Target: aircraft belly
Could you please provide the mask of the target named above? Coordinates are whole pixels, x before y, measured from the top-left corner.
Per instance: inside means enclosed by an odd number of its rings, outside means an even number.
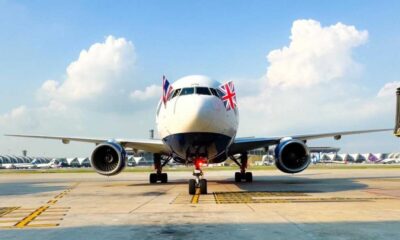
[[[197,132],[192,132],[188,133],[180,133],[169,135],[162,140],[172,149],[174,155],[184,160],[188,159],[189,161],[194,157],[206,157],[211,161],[216,158],[220,158],[222,154],[225,160],[224,154],[232,139],[232,137],[225,135],[217,133]]]

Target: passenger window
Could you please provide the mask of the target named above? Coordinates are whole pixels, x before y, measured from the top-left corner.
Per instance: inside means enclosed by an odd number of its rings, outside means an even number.
[[[183,88],[181,91],[180,96],[193,94],[194,92],[194,88]]]
[[[211,95],[210,90],[206,87],[196,87],[196,94],[205,95]]]

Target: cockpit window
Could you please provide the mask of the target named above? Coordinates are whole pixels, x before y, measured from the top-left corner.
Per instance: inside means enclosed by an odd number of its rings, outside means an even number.
[[[168,100],[170,100],[175,97],[180,96],[186,95],[190,95],[195,93],[201,95],[213,95],[219,98],[224,95],[219,89],[210,88],[206,87],[189,87],[187,88],[177,89],[173,91]]]
[[[217,89],[216,90],[218,95],[221,99],[224,95],[224,94],[221,90]]]
[[[210,90],[212,94],[213,95],[219,97],[216,90],[212,88],[210,88]]]
[[[174,90],[174,91],[171,95],[170,99],[174,98],[174,97],[178,96],[181,90],[182,89],[178,89]]]
[[[196,87],[196,94],[205,95],[211,95],[210,90],[206,87]]]
[[[181,91],[180,96],[193,94],[194,92],[194,88],[183,88]]]

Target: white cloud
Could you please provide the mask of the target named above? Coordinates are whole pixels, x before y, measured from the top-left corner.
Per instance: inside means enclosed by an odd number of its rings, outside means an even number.
[[[20,106],[0,116],[0,126],[9,131],[18,131],[23,130],[46,132],[58,131],[62,125],[63,130],[80,129],[83,123],[90,125],[93,120],[88,117],[99,111],[118,111],[129,104],[129,91],[124,90],[131,88],[135,83],[135,79],[131,78],[134,71],[136,55],[133,43],[123,38],[116,38],[112,36],[108,36],[103,43],[95,43],[86,50],[82,50],[76,60],[70,63],[66,69],[65,79],[63,81],[47,80],[42,85],[37,91],[37,98],[39,102],[33,102],[28,106]]]
[[[20,106],[13,109],[8,113],[6,113],[0,116],[0,121],[11,121],[22,117],[26,115],[27,111],[27,107],[23,105]]]
[[[134,67],[136,56],[133,43],[123,38],[116,38],[109,35],[103,43],[95,43],[87,50],[82,50],[77,60],[73,62],[67,67],[65,80],[61,82],[50,80],[44,82],[38,94],[60,102],[77,102],[97,100],[101,98],[109,97],[111,95],[118,95],[125,84],[129,81],[129,77]]]
[[[136,90],[132,92],[131,91],[130,97],[131,99],[136,100],[143,101],[155,98],[161,96],[162,90],[161,86],[159,86],[154,84],[145,88],[145,90]]]
[[[394,97],[396,92],[396,89],[400,87],[400,81],[392,81],[394,82],[389,82],[384,85],[379,91],[377,95],[379,97],[386,97],[390,96]]]
[[[368,36],[367,31],[358,31],[354,26],[350,26],[340,23],[326,27],[314,20],[295,20],[292,27],[291,42],[289,46],[271,51],[268,55],[268,65],[266,77],[260,79],[261,85],[260,92],[243,96],[238,99],[241,112],[240,136],[249,136],[253,135],[264,136],[318,132],[324,132],[354,129],[390,127],[394,108],[393,101],[373,96],[371,97],[364,87],[357,84],[353,71],[359,64],[352,59],[352,50],[366,41]],[[238,88],[238,95],[243,91]]]
[[[24,104],[13,109],[9,112],[2,115],[0,115],[0,127],[1,125],[3,129],[24,129],[24,130],[33,128],[37,126],[38,122],[36,118],[31,116],[31,110],[27,107]]]
[[[366,42],[368,37],[368,31],[359,31],[355,27],[340,23],[326,27],[322,27],[320,23],[314,20],[297,20],[293,22],[290,39],[291,41],[289,45],[279,49],[272,50],[267,56],[270,65],[268,67],[266,77],[267,84],[273,87],[279,86],[283,88],[294,87],[308,87],[323,82],[328,82],[342,77],[357,66],[351,55],[352,49]]]

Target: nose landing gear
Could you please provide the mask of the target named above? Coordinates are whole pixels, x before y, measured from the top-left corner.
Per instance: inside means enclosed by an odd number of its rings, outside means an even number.
[[[246,172],[246,171],[248,164],[248,154],[246,153],[242,153],[239,158],[240,160],[240,164],[238,160],[232,156],[231,155],[231,159],[240,167],[240,172],[235,172],[235,182],[240,182],[243,180],[245,180],[247,182],[251,182],[253,181],[253,177],[252,172]]]
[[[193,177],[194,175],[195,179],[190,179],[189,182],[189,194],[192,195],[196,194],[196,189],[198,189],[200,190],[200,194],[207,194],[207,180],[203,178],[203,172],[201,169],[201,168],[205,161],[203,158],[197,158],[195,159],[194,160],[194,166],[195,168],[193,172]]]

